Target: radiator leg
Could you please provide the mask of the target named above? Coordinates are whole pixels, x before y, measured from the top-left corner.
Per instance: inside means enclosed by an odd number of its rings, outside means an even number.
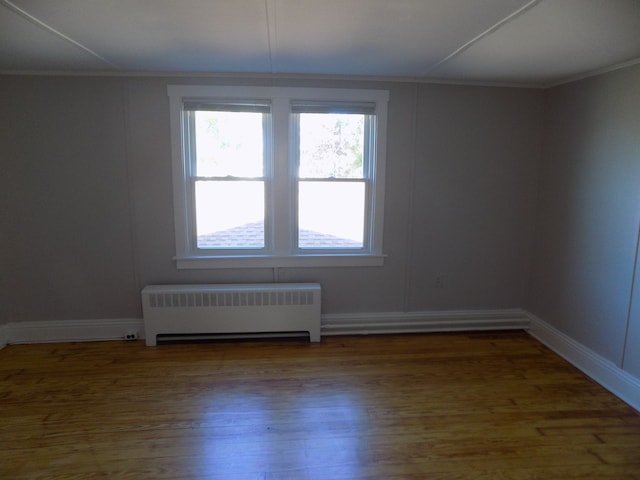
[[[152,333],[146,333],[145,340],[145,345],[148,346],[156,346],[156,335],[155,333],[151,334]]]
[[[321,337],[319,329],[315,330],[310,330],[309,332],[310,338],[310,342],[319,342],[321,341]]]

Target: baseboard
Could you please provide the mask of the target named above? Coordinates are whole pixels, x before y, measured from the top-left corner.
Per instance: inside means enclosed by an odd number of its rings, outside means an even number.
[[[439,332],[501,330],[525,329],[529,328],[529,318],[526,312],[520,309],[506,309],[498,310],[431,311],[348,314],[322,314],[321,335],[351,335],[384,334]]]
[[[528,329],[530,319],[522,309],[503,310],[453,311],[372,313],[364,314],[322,314],[321,335],[349,335],[465,331]],[[20,322],[10,323],[0,326],[0,346],[10,344],[73,342],[116,340],[123,340],[126,334],[134,333],[140,338],[144,338],[144,327],[142,319],[93,319],[89,320],[65,320]]]
[[[529,312],[530,324],[529,333],[559,355],[565,359],[602,386],[607,389],[634,408],[640,411],[640,380],[617,366],[612,362],[599,355]]]
[[[9,323],[5,325],[5,344],[53,343],[66,342],[79,342],[117,340],[124,340],[125,336],[131,334],[139,338],[143,338],[144,334],[143,320],[139,319],[87,319],[83,320],[61,320],[21,322]]]

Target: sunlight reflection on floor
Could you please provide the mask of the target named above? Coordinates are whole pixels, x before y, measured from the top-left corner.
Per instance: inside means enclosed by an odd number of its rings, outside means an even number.
[[[342,476],[355,478],[361,448],[359,431],[363,428],[366,416],[353,393],[305,394],[297,398],[282,398],[277,395],[256,393],[242,394],[232,393],[215,396],[203,420],[204,436],[202,465],[207,477],[232,479],[245,478],[281,478],[304,479],[311,478],[308,469],[312,467],[314,471],[329,467],[339,467]]]

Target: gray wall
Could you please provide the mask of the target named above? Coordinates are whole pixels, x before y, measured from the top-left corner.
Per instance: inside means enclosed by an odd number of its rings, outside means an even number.
[[[138,298],[134,276],[134,247],[132,242],[127,159],[123,79],[105,79],[5,77],[0,79],[1,104],[0,113],[0,215],[1,231],[0,318],[2,322],[30,320],[125,317],[138,313]]]
[[[0,323],[33,320],[140,317],[139,289],[148,283],[244,282],[269,282],[275,278],[272,269],[177,270],[173,261],[174,245],[167,83],[212,82],[204,79],[41,77],[2,76],[0,82],[3,99],[0,117],[0,146],[2,207]],[[408,83],[239,80],[226,79],[217,83],[283,84],[301,86],[386,88],[390,90],[384,247],[388,257],[383,267],[302,269],[279,269],[279,281],[319,281],[323,287],[323,313],[336,313],[520,307],[525,303],[534,225],[544,92],[531,90],[427,85]],[[445,276],[445,289],[435,289],[435,275]]]
[[[582,344],[640,377],[640,306],[637,292],[629,315],[640,220],[640,65],[601,76],[555,88],[547,92],[547,109],[543,141],[544,149],[541,170],[539,216],[529,310]]]
[[[527,274],[529,270],[537,185],[537,174],[540,155],[540,141],[542,92],[500,88],[477,88],[423,85],[419,90],[417,105],[417,135],[413,184],[414,191],[410,241],[409,276],[410,307],[415,310],[497,308],[522,307],[526,300]],[[444,289],[433,289],[434,277],[444,275]]]

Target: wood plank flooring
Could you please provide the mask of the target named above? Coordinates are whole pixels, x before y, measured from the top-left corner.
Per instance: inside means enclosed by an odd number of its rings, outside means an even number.
[[[0,479],[223,479],[227,480],[456,479],[640,479],[640,415],[523,332],[487,334],[445,334],[324,338],[319,345],[300,340],[166,345],[148,348],[140,342],[116,342],[11,346],[0,351]]]

